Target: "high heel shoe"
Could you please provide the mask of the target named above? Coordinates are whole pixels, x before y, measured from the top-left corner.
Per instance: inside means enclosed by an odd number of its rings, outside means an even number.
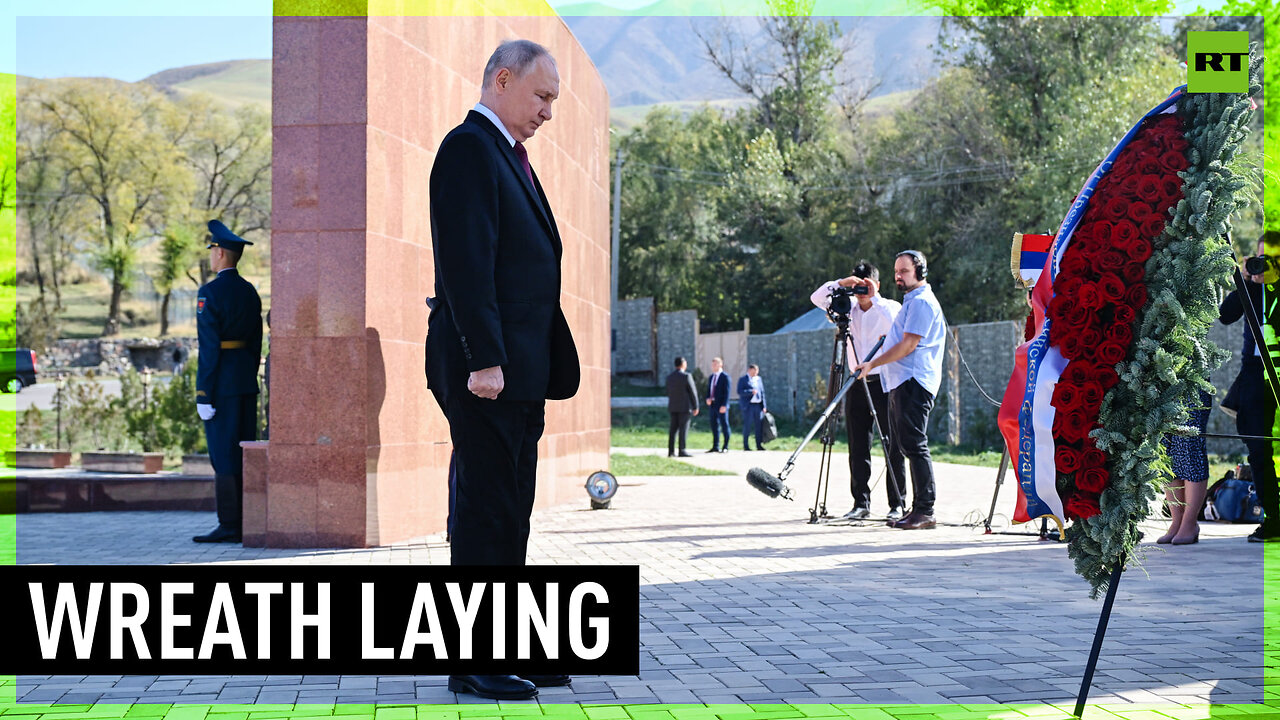
[[[1187,540],[1182,540],[1175,538],[1170,541],[1170,544],[1175,545],[1185,545],[1194,544],[1198,543],[1198,539],[1199,533],[1197,532],[1195,536]]]
[[[1170,544],[1173,536],[1171,534],[1167,536],[1162,536],[1154,541],[1158,544]]]

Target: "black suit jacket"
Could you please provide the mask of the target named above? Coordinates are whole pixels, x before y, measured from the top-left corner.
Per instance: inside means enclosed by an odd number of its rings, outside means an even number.
[[[533,401],[571,398],[579,388],[580,368],[576,348],[560,304],[562,246],[554,218],[536,174],[532,185],[507,140],[489,119],[474,111],[441,142],[430,176],[430,200],[436,296],[427,302],[431,307],[426,344],[426,370],[429,386],[444,403],[449,392],[465,392],[469,372],[501,365],[505,386],[498,400]]]
[[[691,375],[685,371],[675,370],[666,377],[666,387],[668,399],[668,412],[692,412],[698,408],[697,392],[694,381]]]
[[[713,384],[711,378],[708,379],[708,390],[707,399],[712,400],[711,407],[717,409],[728,404],[729,400],[730,381],[727,373],[722,371],[718,374],[719,381]],[[712,378],[717,377],[713,373]]]

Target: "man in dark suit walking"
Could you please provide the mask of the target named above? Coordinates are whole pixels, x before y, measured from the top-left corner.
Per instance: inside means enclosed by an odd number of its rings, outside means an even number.
[[[580,373],[577,351],[560,304],[562,243],[550,206],[523,146],[551,117],[560,86],[555,61],[544,47],[526,40],[503,41],[485,66],[480,102],[439,145],[430,180],[430,201],[436,287],[426,343],[426,369],[429,386],[449,422],[455,462],[455,498],[451,536],[451,562],[455,565],[524,565],[535,491],[537,444],[543,433],[545,400],[571,398],[577,391]],[[537,696],[536,686],[568,685],[568,676],[450,676],[449,690],[498,699],[523,699]]]
[[[707,452],[727,452],[730,439],[730,431],[728,421],[728,407],[730,388],[729,376],[723,370],[723,362],[721,358],[717,357],[711,360],[711,374],[708,380],[708,387],[705,401],[708,407],[713,436],[713,448]],[[723,434],[723,447],[719,442]]]
[[[679,457],[692,457],[686,450],[687,432],[692,417],[698,414],[697,392],[695,383],[692,377],[686,370],[687,364],[684,357],[679,356],[674,359],[674,369],[666,379],[666,386],[670,419],[668,446],[668,457],[676,457],[676,440],[678,435]]]
[[[257,398],[259,391],[257,379],[263,336],[260,298],[253,285],[239,275],[236,268],[245,247],[252,244],[232,232],[220,221],[212,220],[208,222],[210,265],[217,276],[199,289],[197,300],[198,361],[196,402],[197,412],[204,424],[210,460],[215,472],[215,496],[218,525],[212,532],[192,538],[197,543],[242,542],[242,496],[243,478],[241,441],[257,439]]]

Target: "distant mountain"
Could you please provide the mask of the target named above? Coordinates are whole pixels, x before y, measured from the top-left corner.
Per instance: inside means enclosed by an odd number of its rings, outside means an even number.
[[[562,7],[562,17],[604,77],[613,109],[683,101],[731,103],[744,97],[707,59],[705,45],[698,33],[708,37],[720,25],[726,25],[751,41],[760,41],[759,21],[754,17],[729,18],[601,15],[604,7],[592,2]],[[882,79],[877,96],[921,88],[937,71],[931,44],[936,40],[940,20],[930,17],[869,17],[840,19],[841,30],[855,39],[853,63]],[[694,4],[700,0],[664,0],[650,8]]]
[[[702,7],[706,13],[719,12],[708,0],[661,0],[631,15],[618,15],[615,9],[590,1],[560,8],[565,21],[591,58],[609,90],[614,119],[622,126],[634,125],[653,105],[672,104],[691,109],[705,102],[726,108],[744,103],[747,98],[710,63],[698,32],[708,35],[724,23],[753,42],[760,39],[759,20],[754,16],[724,18],[688,15]],[[900,100],[872,105],[881,108],[895,105],[938,73],[931,45],[937,38],[939,19],[931,17],[855,17],[839,19],[842,30],[856,39],[851,63],[882,80],[876,97],[894,96]],[[271,60],[228,61],[173,68],[140,80],[173,95],[204,91],[232,107],[247,103],[269,106],[271,93]],[[819,9],[832,0],[819,0]]]
[[[271,98],[271,59],[227,61],[169,69],[149,76],[141,81],[173,94],[204,92],[233,106],[249,103],[269,106]]]

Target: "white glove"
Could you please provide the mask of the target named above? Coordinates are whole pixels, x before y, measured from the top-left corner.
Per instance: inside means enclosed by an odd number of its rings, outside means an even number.
[[[212,419],[216,413],[216,409],[211,404],[203,403],[197,403],[197,411],[199,416],[202,421],[207,421]]]

